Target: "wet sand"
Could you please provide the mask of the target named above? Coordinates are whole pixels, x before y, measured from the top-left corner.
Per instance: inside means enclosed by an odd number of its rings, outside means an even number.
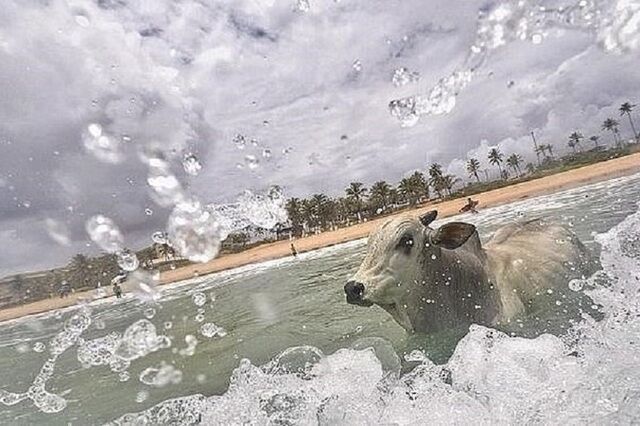
[[[479,201],[479,208],[491,207],[527,198],[551,193],[587,184],[632,174],[640,171],[640,153],[631,155],[512,185],[483,193],[473,195],[474,199]],[[259,262],[290,256],[290,241],[281,241],[258,246],[239,253],[225,255],[203,264],[192,265],[162,273],[160,277],[161,284],[166,284]],[[299,253],[330,246],[366,237],[373,230],[382,222],[393,216],[391,215],[341,229],[294,240],[295,247]],[[94,290],[74,294],[64,299],[47,299],[15,307],[0,310],[0,321],[17,318],[73,305],[80,299],[92,299]],[[429,210],[437,209],[441,218],[457,214],[459,209],[466,203],[466,197],[442,202],[426,204],[414,209],[396,214],[419,215]]]

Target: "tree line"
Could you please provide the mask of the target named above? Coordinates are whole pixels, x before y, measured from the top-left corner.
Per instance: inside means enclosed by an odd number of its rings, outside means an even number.
[[[424,172],[419,170],[404,178],[394,185],[383,180],[375,182],[368,188],[361,182],[351,182],[342,196],[330,197],[322,193],[314,194],[307,198],[290,198],[286,204],[293,235],[302,236],[351,225],[371,218],[414,206],[432,199],[446,199],[461,194],[463,188],[455,187],[463,181],[458,177],[444,172],[441,164],[434,163],[425,168]],[[567,145],[571,150],[570,154],[559,159],[554,156],[554,145],[547,143],[538,144],[532,132],[533,148],[537,164],[531,162],[525,163],[523,158],[519,153],[504,154],[499,147],[494,147],[489,150],[487,157],[488,163],[495,168],[500,180],[505,181],[509,179],[532,176],[537,172],[577,160],[577,156],[587,152],[604,152],[608,148],[600,142],[600,135],[592,135],[588,139],[594,146],[587,150],[583,134],[575,130],[568,137]],[[483,189],[482,184],[492,183],[487,169],[483,170],[479,158],[469,158],[466,164],[466,170],[470,179],[476,183],[478,193]],[[607,118],[602,124],[601,129],[611,133],[613,142],[610,149],[619,150],[626,146],[620,135],[619,122],[613,118]],[[619,108],[620,116],[627,116],[635,143],[639,138],[631,112],[636,106],[626,101]],[[598,161],[606,157],[579,158],[583,161]]]

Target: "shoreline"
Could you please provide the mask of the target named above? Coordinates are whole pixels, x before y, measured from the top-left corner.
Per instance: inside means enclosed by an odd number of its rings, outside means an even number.
[[[626,156],[585,166],[473,195],[482,209],[493,207],[537,196],[545,195],[589,184],[629,175],[640,172],[640,152]],[[462,197],[440,202],[431,202],[412,209],[398,212],[362,223],[294,240],[297,251],[302,253],[336,245],[367,237],[372,230],[391,217],[399,215],[418,215],[433,209],[438,209],[439,219],[455,215],[466,200]],[[161,273],[159,285],[164,285],[248,265],[291,256],[289,239],[261,245],[238,253],[224,255],[204,264],[191,265]],[[23,305],[0,309],[0,322],[42,313],[75,305],[79,300],[93,300],[96,289],[74,293],[63,299],[45,299]]]

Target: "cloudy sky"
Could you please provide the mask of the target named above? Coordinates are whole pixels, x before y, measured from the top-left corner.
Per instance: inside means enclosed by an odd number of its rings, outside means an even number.
[[[336,195],[351,181],[396,180],[436,160],[464,178],[464,160],[477,155],[483,162],[490,145],[531,158],[529,132],[534,129],[542,142],[555,144],[557,153],[566,150],[566,135],[575,130],[597,135],[603,118],[617,115],[617,106],[626,100],[640,101],[639,40],[640,5],[638,0],[581,0],[576,23],[538,27],[527,13],[577,3],[572,1],[504,2],[493,0],[237,0],[229,1],[179,0],[60,0],[40,1],[4,0],[0,16],[0,275],[59,264],[78,251],[96,252],[83,229],[86,219],[100,212],[117,222],[129,246],[146,244],[151,231],[165,228],[168,211],[150,199],[146,167],[139,153],[161,149],[184,186],[204,202],[232,202],[243,189],[262,190],[272,184],[282,185],[288,195],[304,196],[318,191]],[[441,78],[462,70],[484,22],[490,22],[488,44],[480,48],[486,55],[467,86],[448,102],[449,114],[423,115],[412,127],[402,127],[387,109],[390,100],[416,95],[426,97]],[[98,123],[111,142],[105,155],[85,147],[90,123]],[[181,167],[182,156],[193,151],[204,166],[198,177],[188,176]],[[47,231],[47,219],[56,221],[69,242],[60,246]],[[392,84],[393,72],[403,66],[413,74],[413,80],[402,86]],[[232,141],[237,133],[247,138],[244,150]],[[260,164],[249,168],[248,155]],[[622,119],[622,134],[629,133]]]

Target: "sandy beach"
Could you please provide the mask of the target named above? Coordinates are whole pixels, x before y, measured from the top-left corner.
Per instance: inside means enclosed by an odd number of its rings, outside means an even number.
[[[472,197],[480,202],[480,208],[491,207],[535,196],[543,195],[591,183],[640,172],[640,153],[631,155],[579,168],[475,195]],[[290,241],[280,241],[275,243],[265,244],[239,253],[225,255],[203,264],[192,265],[162,273],[160,277],[161,284],[166,284],[259,262],[290,256]],[[381,223],[392,216],[387,216],[360,224],[295,240],[295,245],[298,252],[304,252],[334,245],[365,237]],[[48,299],[0,310],[0,321],[8,320],[70,306],[82,299],[94,299],[93,291],[76,293],[65,299]],[[405,214],[418,215],[428,210],[437,209],[440,218],[457,214],[460,207],[465,203],[465,199],[454,199],[442,202],[425,204],[415,209],[396,214]]]

